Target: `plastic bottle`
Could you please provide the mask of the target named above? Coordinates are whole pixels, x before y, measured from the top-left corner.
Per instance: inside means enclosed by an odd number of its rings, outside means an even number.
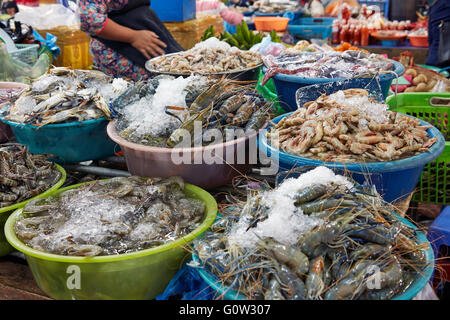
[[[372,22],[368,24],[369,36],[372,32],[376,32],[377,30]],[[369,37],[369,44],[373,44],[375,41],[373,37]]]
[[[332,25],[332,44],[339,44],[340,42],[340,34],[339,36],[340,31],[339,24],[338,20],[335,20]]]
[[[361,7],[361,12],[363,17],[367,18],[368,16],[367,9],[367,5],[365,4],[364,3]]]
[[[391,30],[399,30],[399,22],[398,20],[394,20],[391,24]]]
[[[364,23],[361,30],[361,46],[367,46],[369,43],[369,28],[367,23]]]
[[[354,38],[353,40],[354,32],[354,28],[355,28],[353,24],[350,24],[348,31],[348,38],[347,42],[349,42],[352,46],[353,44]]]
[[[410,30],[411,28],[411,20],[406,20],[405,24],[405,28],[406,30]]]
[[[342,8],[341,15],[342,13],[342,18],[346,23],[350,19],[351,15],[348,5],[344,4]]]
[[[361,28],[360,24],[357,24],[354,29],[353,36],[353,43],[351,43],[355,46],[360,46],[361,44]]]
[[[340,43],[349,42],[349,26],[347,25],[343,25],[340,32]]]

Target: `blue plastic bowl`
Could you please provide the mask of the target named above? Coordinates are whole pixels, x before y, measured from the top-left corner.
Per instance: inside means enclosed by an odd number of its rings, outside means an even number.
[[[317,84],[347,80],[349,79],[335,78],[331,79],[325,78],[304,78],[291,75],[278,74],[273,77],[279,101],[281,102],[281,106],[287,111],[295,111],[297,107],[295,96],[297,89],[307,86]],[[384,98],[385,99],[387,98],[392,81],[396,76],[393,74],[384,74],[379,76],[379,81]],[[372,80],[369,78],[355,78],[351,81],[355,81],[355,88],[363,88]],[[394,64],[394,72],[400,77],[405,71],[404,66],[399,62],[391,60]],[[263,74],[267,71],[267,67],[263,67]]]
[[[399,45],[400,40],[396,39],[397,40],[381,40],[381,44],[382,46],[391,47],[395,47]]]
[[[417,277],[407,289],[401,294],[392,298],[391,300],[410,300],[416,296],[427,284],[430,280],[434,271],[434,256],[433,251],[425,235],[421,231],[416,231],[416,239],[419,244],[424,243],[428,243],[428,248],[425,252],[426,259],[429,263],[423,271],[417,273]],[[196,268],[196,269],[203,280],[212,288],[217,292],[219,296],[227,300],[246,300],[245,296],[235,291],[221,285],[221,284],[217,277],[203,267]],[[394,213],[395,216],[404,224],[416,230],[418,230],[416,226],[407,220]],[[193,261],[201,263],[197,255],[196,254],[192,254]]]
[[[294,12],[289,11],[283,12],[265,13],[256,11],[252,14],[255,16],[264,17],[278,16],[279,17],[288,17],[291,19],[289,23],[291,23],[296,20],[300,18],[303,14],[303,9],[300,10],[296,12]]]
[[[291,170],[292,168],[301,167],[306,165],[319,166],[324,166],[350,173],[351,177],[360,184],[366,184],[375,185],[378,191],[387,202],[399,201],[405,198],[414,191],[424,167],[426,164],[435,159],[443,152],[445,145],[445,139],[439,130],[433,127],[427,131],[431,137],[436,137],[437,141],[433,145],[428,152],[405,159],[394,161],[367,163],[342,163],[326,162],[306,158],[295,155],[276,149],[267,143],[265,132],[260,134],[258,138],[258,147],[266,152],[268,156],[279,159],[279,172]],[[272,120],[272,123],[278,123],[282,118],[290,116],[293,112],[279,116]],[[424,121],[420,120],[421,125],[431,125]],[[267,131],[271,125],[264,130]]]
[[[77,122],[58,124],[51,124],[40,127],[12,122],[1,119],[1,121],[10,126],[18,142],[28,147],[30,152],[34,154],[51,154],[55,156],[55,161],[62,163],[70,163],[101,159],[114,154],[116,144],[107,136],[106,129],[108,122],[104,117],[99,119]]]

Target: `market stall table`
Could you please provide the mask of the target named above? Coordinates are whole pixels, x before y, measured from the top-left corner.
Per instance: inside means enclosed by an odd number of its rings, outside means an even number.
[[[51,299],[43,293],[41,289],[37,285],[29,268],[25,262],[26,261],[12,255],[10,255],[0,258],[0,300],[47,300]]]
[[[390,47],[378,45],[372,45],[368,46],[360,46],[361,49],[364,49],[372,53],[379,54],[387,54],[389,58],[399,57],[402,52],[407,51],[411,52],[414,57],[414,62],[417,64],[425,64],[428,53],[428,48],[426,47],[401,46]]]

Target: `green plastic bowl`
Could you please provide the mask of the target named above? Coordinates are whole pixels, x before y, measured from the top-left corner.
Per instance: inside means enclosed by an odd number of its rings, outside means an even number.
[[[152,299],[162,292],[181,266],[188,253],[183,247],[207,230],[214,220],[217,214],[217,204],[214,198],[207,192],[200,188],[186,183],[184,192],[190,197],[202,200],[206,206],[205,218],[201,225],[184,237],[157,247],[131,253],[110,256],[82,257],[66,256],[47,253],[30,248],[18,239],[14,231],[14,226],[17,220],[21,216],[23,209],[16,210],[8,219],[5,226],[5,232],[8,242],[19,251],[24,253],[35,280],[40,288],[49,296],[56,299],[88,299],[92,300],[105,299],[137,300],[146,299]],[[59,190],[56,194],[79,187],[82,183]]]
[[[64,183],[66,179],[66,171],[60,166],[56,164],[57,169],[60,171],[62,175],[60,179],[56,184],[46,191],[41,194],[29,199],[19,203],[6,207],[0,208],[0,257],[5,255],[15,250],[8,242],[3,231],[5,223],[12,212],[18,208],[22,208],[30,201],[38,198],[45,197],[49,196],[55,193]]]
[[[418,229],[414,224],[394,213],[394,214],[402,223],[415,230],[416,230],[416,239],[419,244],[426,243],[428,244],[428,249],[424,252],[428,263],[424,270],[417,274],[417,276],[406,290],[402,293],[392,298],[391,300],[411,300],[425,287],[432,277],[434,270],[434,254],[430,244],[424,234],[418,230]],[[246,300],[246,297],[240,293],[225,286],[223,286],[216,276],[211,273],[207,268],[202,266],[196,269],[201,277],[211,288],[217,292],[218,296],[226,300]],[[197,255],[193,253],[192,258],[194,262],[198,262],[201,266],[201,261]]]

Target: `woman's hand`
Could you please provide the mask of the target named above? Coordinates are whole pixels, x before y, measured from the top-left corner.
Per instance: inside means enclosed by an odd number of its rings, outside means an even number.
[[[161,55],[165,53],[163,49],[167,47],[167,45],[159,39],[159,37],[153,32],[146,30],[135,30],[133,33],[131,38],[129,42],[134,47],[140,52],[148,59]]]

